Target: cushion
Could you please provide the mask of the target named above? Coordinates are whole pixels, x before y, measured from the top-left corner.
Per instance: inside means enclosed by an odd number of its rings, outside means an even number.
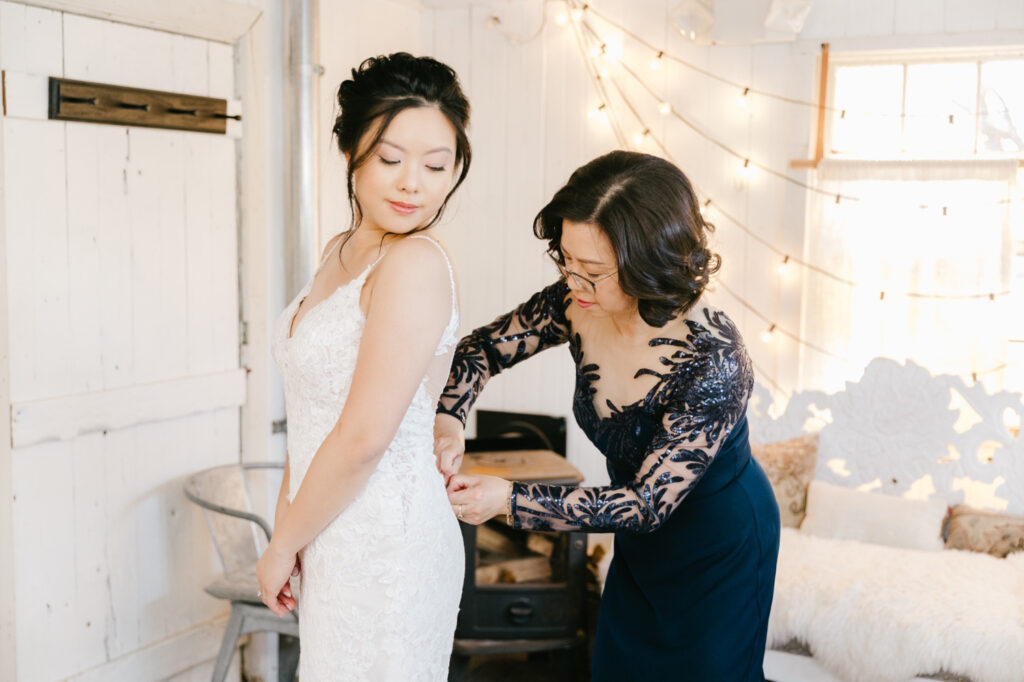
[[[941,537],[943,520],[947,512],[946,501],[937,498],[924,501],[906,499],[882,494],[858,491],[815,480],[808,486],[807,511],[800,528],[801,532],[829,538],[850,540],[911,549],[938,551],[944,547]]]
[[[975,509],[966,505],[957,505],[952,508],[948,537],[944,546],[949,549],[960,549],[986,553],[1002,558],[1013,552],[1024,551],[1024,517],[1001,513]]]
[[[807,487],[814,476],[818,444],[818,434],[810,434],[784,441],[766,444],[751,443],[752,454],[765,471],[769,479],[779,506],[783,526],[797,528],[804,518],[806,501]]]

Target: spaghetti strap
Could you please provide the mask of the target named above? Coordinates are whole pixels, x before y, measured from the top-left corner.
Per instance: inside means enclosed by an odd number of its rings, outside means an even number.
[[[449,322],[442,337],[441,342],[435,355],[440,355],[453,348],[458,339],[456,335],[459,323],[457,297],[453,268],[450,258],[441,244],[434,239],[425,235],[412,235],[407,238],[426,240],[433,244],[441,253],[448,268],[451,296],[451,314]]]

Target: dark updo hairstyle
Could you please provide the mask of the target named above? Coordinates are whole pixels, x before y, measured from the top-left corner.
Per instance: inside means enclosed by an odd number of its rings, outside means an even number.
[[[706,235],[715,228],[701,216],[695,194],[687,177],[673,164],[656,156],[628,151],[612,151],[580,167],[535,218],[534,233],[539,238],[548,240],[548,252],[561,260],[562,220],[598,225],[611,242],[617,260],[619,285],[625,293],[638,299],[639,314],[646,323],[659,328],[690,308],[701,296],[710,278],[720,267],[720,257],[709,250]]]
[[[337,97],[340,112],[333,127],[340,151],[348,156],[347,184],[348,198],[352,213],[352,229],[357,228],[362,219],[362,209],[355,195],[353,179],[354,172],[370,158],[392,120],[405,109],[417,107],[436,107],[454,127],[456,139],[455,161],[460,167],[458,178],[432,220],[421,229],[427,229],[437,223],[452,195],[465,179],[471,162],[471,149],[466,130],[469,121],[470,105],[460,86],[456,73],[448,66],[430,57],[415,57],[404,52],[368,58],[352,71],[352,78],[341,82]],[[359,149],[360,141],[376,125],[375,135],[363,149]]]

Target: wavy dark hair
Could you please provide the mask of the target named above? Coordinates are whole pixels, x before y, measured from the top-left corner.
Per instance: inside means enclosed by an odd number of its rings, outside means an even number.
[[[715,228],[701,216],[696,196],[686,175],[673,164],[656,156],[628,151],[614,151],[591,161],[578,169],[534,219],[534,234],[548,241],[548,252],[561,260],[562,220],[597,224],[610,240],[617,260],[619,285],[625,293],[638,299],[639,313],[646,323],[658,328],[690,309],[702,294],[710,278],[721,266],[721,258],[709,250],[707,236]]]
[[[342,82],[338,90],[337,99],[340,111],[332,128],[340,151],[348,156],[347,185],[348,199],[352,212],[352,230],[356,229],[362,219],[362,210],[354,190],[354,172],[370,158],[392,120],[403,110],[416,107],[436,107],[454,127],[456,140],[455,162],[460,168],[456,181],[431,221],[417,231],[432,227],[440,219],[451,197],[467,176],[472,156],[467,130],[470,114],[470,106],[453,69],[435,59],[398,52],[369,58],[352,71],[351,78]],[[369,144],[359,151],[360,142],[375,125],[377,129]]]

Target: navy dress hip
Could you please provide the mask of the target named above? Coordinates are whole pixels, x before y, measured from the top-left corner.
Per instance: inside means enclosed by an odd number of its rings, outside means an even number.
[[[736,426],[699,484],[659,529],[647,534],[624,531],[615,533],[614,553],[602,594],[594,650],[592,677],[593,682],[650,682],[657,679],[678,682],[763,682],[762,667],[779,544],[780,523],[778,508],[766,475],[750,454],[745,419]]]

